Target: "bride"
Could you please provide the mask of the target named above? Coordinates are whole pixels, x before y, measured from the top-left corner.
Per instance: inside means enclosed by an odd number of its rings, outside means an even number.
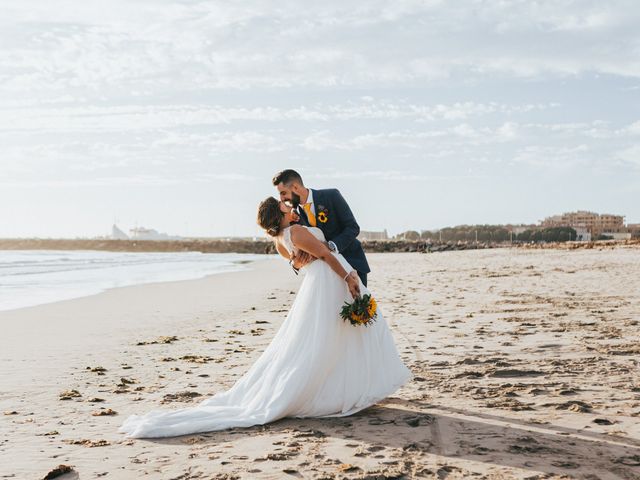
[[[258,223],[273,239],[279,253],[288,259],[301,252],[306,252],[315,258],[300,269],[305,275],[287,317],[269,345],[247,372],[228,390],[218,393],[195,406],[174,410],[152,410],[144,415],[130,415],[118,430],[132,438],[148,438],[165,437],[265,424],[284,417],[339,417],[353,414],[374,404],[388,396],[413,377],[399,356],[392,335],[380,310],[374,323],[369,326],[354,326],[340,318],[339,312],[343,304],[361,293],[369,293],[342,255],[331,252],[326,245],[323,233],[319,228],[291,224],[295,218],[291,208],[271,197],[259,204]]]

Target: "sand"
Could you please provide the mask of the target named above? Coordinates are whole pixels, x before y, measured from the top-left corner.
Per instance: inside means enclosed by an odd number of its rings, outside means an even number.
[[[126,415],[160,407],[175,408],[190,405],[232,385],[265,348],[283,320],[300,281],[282,260],[255,262],[250,271],[214,275],[204,279],[118,288],[89,297],[0,313],[0,478],[43,478],[60,464],[73,469],[59,478],[155,479],[334,478],[541,479],[545,478],[640,479],[640,249],[620,248],[605,250],[535,251],[507,249],[425,254],[397,253],[368,255],[373,268],[369,285],[388,319],[402,357],[417,377],[384,402],[350,417],[331,419],[285,419],[263,426],[156,440],[128,440],[116,430]]]

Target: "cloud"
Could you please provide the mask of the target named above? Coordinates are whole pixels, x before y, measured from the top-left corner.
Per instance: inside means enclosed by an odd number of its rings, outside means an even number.
[[[330,179],[332,180],[373,179],[384,181],[405,182],[420,182],[438,180],[452,180],[464,178],[481,178],[477,175],[439,175],[419,174],[409,171],[402,171],[387,170],[383,171],[349,172],[345,171],[326,173],[313,173],[309,175],[305,175],[305,178],[309,178],[315,180],[323,180]]]
[[[244,131],[242,132],[222,132],[206,134],[179,134],[171,132],[166,136],[154,142],[153,147],[178,146],[186,146],[192,148],[205,148],[208,152],[217,154],[221,153],[238,152],[275,152],[282,151],[286,146],[273,136],[253,131]]]
[[[257,180],[255,176],[238,173],[198,173],[200,174],[175,177],[171,177],[149,174],[143,174],[116,176],[102,176],[90,178],[70,179],[48,179],[19,181],[21,180],[12,180],[4,181],[0,178],[0,186],[8,188],[64,188],[87,187],[115,187],[138,186],[142,187],[159,186],[193,185],[199,183],[216,183],[221,181],[234,182],[251,182]]]
[[[631,135],[640,135],[640,121],[636,121],[624,128],[622,130],[623,133]]]
[[[541,145],[528,145],[519,149],[512,162],[525,164],[536,167],[552,168],[556,170],[569,170],[576,167],[584,167],[588,166],[588,155],[591,149],[585,144],[579,144],[581,145],[561,147]]]
[[[452,147],[474,146],[510,142],[517,140],[519,129],[518,125],[512,122],[506,122],[494,128],[485,126],[476,127],[468,123],[461,123],[442,128],[427,128],[397,131],[388,131],[381,133],[369,133],[346,138],[342,135],[337,135],[327,130],[316,131],[303,140],[302,145],[305,149],[312,151],[340,150],[353,151],[382,148],[405,149],[424,149],[428,147],[431,152],[435,146],[439,150],[446,150],[447,146]]]
[[[0,110],[0,132],[42,131],[61,132],[96,132],[186,127],[207,125],[214,126],[246,122],[320,122],[366,120],[405,120],[419,122],[456,121],[495,115],[512,115],[556,108],[558,103],[521,104],[462,102],[427,104],[371,98],[360,102],[330,103],[318,103],[287,108],[276,105],[255,107],[191,104],[171,105],[143,105],[139,104],[100,106],[93,105],[45,106],[30,102],[17,108],[15,104]]]
[[[640,145],[633,145],[616,152],[615,157],[618,160],[623,162],[624,164],[629,165],[636,169],[640,169]]]
[[[595,188],[606,172],[621,185],[637,173],[640,112],[636,99],[640,72],[640,8],[635,1],[560,0],[447,2],[443,0],[412,0],[356,2],[331,1],[301,4],[292,0],[231,2],[148,0],[134,2],[97,0],[93,2],[28,0],[2,3],[0,11],[0,186],[50,186],[62,194],[67,187],[132,185],[147,193],[146,186],[167,186],[188,195],[192,186],[260,182],[278,168],[293,165],[319,180],[373,179],[401,188],[404,181],[418,187],[437,178],[453,192],[452,209],[465,192],[457,190],[458,179],[481,178],[496,193],[518,182],[546,184],[563,173]],[[614,187],[601,187],[602,197],[610,197]],[[365,185],[349,182],[366,197]],[[54,197],[39,200],[58,206]],[[16,204],[11,196],[4,204]]]
[[[640,10],[631,0],[604,3],[592,1],[505,2],[497,0],[468,5],[454,2],[430,2],[406,1],[394,6],[376,0],[365,5],[332,1],[302,7],[297,3],[248,1],[238,5],[209,2],[172,3],[166,2],[127,2],[115,0],[97,10],[66,1],[67,7],[35,1],[18,2],[2,6],[0,68],[3,94],[32,91],[68,93],[73,89],[93,96],[117,93],[161,94],[177,89],[228,89],[359,86],[367,88],[397,85],[414,86],[446,81],[459,84],[487,78],[551,78],[596,73],[640,78],[638,21]]]

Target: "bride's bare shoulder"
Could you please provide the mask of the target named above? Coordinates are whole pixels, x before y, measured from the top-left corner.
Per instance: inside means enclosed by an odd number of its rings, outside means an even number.
[[[303,226],[298,224],[294,224],[289,227],[289,234],[290,232],[292,238],[298,236],[302,233],[308,230]]]

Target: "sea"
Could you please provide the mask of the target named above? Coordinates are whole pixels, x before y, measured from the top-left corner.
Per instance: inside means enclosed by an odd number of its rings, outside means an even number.
[[[249,269],[252,262],[270,257],[266,255],[187,252],[119,252],[97,251],[21,250],[0,250],[0,311],[16,309],[96,294],[111,288],[150,283],[195,279],[215,274]]]

